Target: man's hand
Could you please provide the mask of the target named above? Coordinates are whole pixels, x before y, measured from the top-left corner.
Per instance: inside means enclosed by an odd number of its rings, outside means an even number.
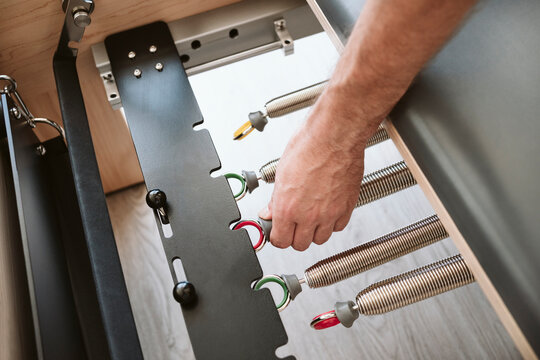
[[[379,124],[401,97],[422,67],[450,36],[476,0],[442,0],[435,2],[428,0],[368,0],[358,20],[327,88],[316,103],[301,129],[290,141],[278,165],[273,196],[267,208],[258,215],[262,218],[274,220],[270,240],[275,246],[284,248],[292,245],[296,250],[306,250],[312,242],[322,244],[329,238],[332,232],[341,230],[346,226],[358,197],[363,173],[363,161],[365,145]]]
[[[374,119],[363,126],[347,127],[351,122],[349,117],[356,117],[354,124],[360,123],[359,118],[362,114],[352,112],[347,107],[348,96],[330,86],[321,100],[313,109],[309,117],[299,131],[290,141],[278,165],[273,195],[268,207],[258,215],[263,219],[272,219],[273,227],[270,240],[275,247],[285,248],[290,246],[299,251],[307,249],[311,243],[322,244],[327,241],[333,232],[343,230],[347,224],[357,201],[363,174],[364,150],[367,141],[376,129],[381,119]],[[334,124],[327,124],[328,120]]]

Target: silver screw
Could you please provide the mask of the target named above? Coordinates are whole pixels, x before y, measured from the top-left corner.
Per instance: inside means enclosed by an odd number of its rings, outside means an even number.
[[[138,69],[135,69],[133,73],[136,78],[140,78],[142,74],[142,71],[141,70],[137,68]]]
[[[40,156],[44,156],[46,153],[46,148],[42,145],[38,145],[36,148],[36,153]]]
[[[74,24],[78,27],[83,28],[87,27],[91,23],[91,19],[89,13],[85,10],[81,9],[74,12],[73,15]]]
[[[164,66],[163,65],[162,63],[158,62],[157,64],[156,62],[155,69],[158,70],[160,72],[162,71]]]
[[[155,45],[151,45],[149,48],[150,53],[155,53],[157,51],[157,47]]]
[[[132,59],[135,58],[136,54],[134,51],[130,51],[128,54],[128,58]]]
[[[21,115],[17,108],[16,107],[12,107],[10,110],[11,116],[12,114],[15,118],[19,119]]]

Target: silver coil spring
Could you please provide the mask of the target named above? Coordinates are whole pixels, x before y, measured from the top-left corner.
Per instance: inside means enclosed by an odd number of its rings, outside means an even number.
[[[259,170],[260,176],[261,174],[261,179],[267,183],[275,183],[275,177],[278,163],[280,159],[278,158],[273,160],[272,160],[262,166]],[[388,132],[380,125],[376,132],[368,141],[366,147],[372,146],[388,139],[389,139]]]
[[[366,145],[366,148],[374,145],[389,139],[389,136],[385,128],[381,125],[380,125],[375,133],[368,141]]]
[[[474,277],[460,254],[451,257],[402,274],[376,283],[371,285],[359,293],[356,298],[359,313],[365,315],[373,315],[385,313],[448,291],[468,284],[474,282]]]
[[[402,161],[364,176],[361,187],[359,198],[355,207],[359,207],[404,189],[412,186],[416,184],[416,181],[406,164]]]
[[[280,158],[279,158],[272,160],[267,163],[260,168],[259,171],[262,180],[266,182],[267,183],[274,183],[275,181],[275,177],[277,168]]]
[[[282,116],[290,113],[310,106],[314,104],[327,85],[328,81],[324,81],[302,89],[286,94],[268,101],[265,106],[268,117],[273,118]]]
[[[304,273],[304,277],[308,286],[313,289],[333,284],[363,272],[448,237],[446,230],[438,217],[434,215],[427,218],[366,243],[322,260],[308,268]]]

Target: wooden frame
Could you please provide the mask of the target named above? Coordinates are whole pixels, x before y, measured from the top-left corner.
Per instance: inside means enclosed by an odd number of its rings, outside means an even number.
[[[80,44],[77,66],[104,189],[108,193],[143,181],[142,176],[127,126],[120,111],[113,111],[107,101],[105,91],[91,53],[90,46],[103,40],[107,35],[159,20],[170,21],[189,16],[233,3],[239,0],[192,0],[178,1],[170,0],[154,1],[132,0],[114,0],[102,1],[98,0],[91,18],[93,22],[87,28]],[[61,123],[61,118],[52,69],[52,58],[57,45],[64,17],[60,0],[31,0],[27,1],[7,0],[0,3],[0,12],[4,19],[0,27],[0,67],[2,73],[9,75],[17,81],[19,91],[33,114],[40,117],[46,117]],[[39,126],[36,130],[41,141],[57,136],[53,128]]]

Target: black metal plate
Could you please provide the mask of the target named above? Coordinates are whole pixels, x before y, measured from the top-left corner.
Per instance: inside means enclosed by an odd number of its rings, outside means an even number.
[[[148,190],[158,188],[166,193],[168,201],[168,213],[173,233],[173,237],[165,238],[160,230],[173,278],[177,280],[172,265],[173,258],[181,258],[187,279],[194,284],[199,296],[197,306],[183,311],[194,352],[198,359],[259,359],[276,358],[275,349],[287,342],[287,337],[269,291],[253,291],[250,284],[263,275],[246,231],[231,231],[228,226],[239,217],[239,212],[227,182],[223,177],[213,178],[209,174],[221,166],[208,131],[194,131],[193,126],[202,122],[203,118],[189,83],[167,25],[159,22],[107,37],[105,43]],[[137,67],[143,72],[139,79],[132,74]],[[161,73],[154,68],[158,61],[165,67]],[[148,49],[152,45],[157,46],[157,52],[151,54]],[[131,50],[137,54],[134,59],[127,58]]]
[[[29,126],[23,120],[9,119],[4,95],[2,95],[3,125],[6,129],[17,208],[12,211],[17,211],[21,232],[21,238],[25,252],[26,269],[30,292],[30,301],[32,308],[38,355],[45,359],[86,359],[86,353],[75,307],[67,267],[58,215],[50,188],[48,163],[45,158],[37,154],[36,148],[40,143]],[[54,155],[52,151],[48,158],[52,161]],[[58,138],[52,141],[63,141]]]

